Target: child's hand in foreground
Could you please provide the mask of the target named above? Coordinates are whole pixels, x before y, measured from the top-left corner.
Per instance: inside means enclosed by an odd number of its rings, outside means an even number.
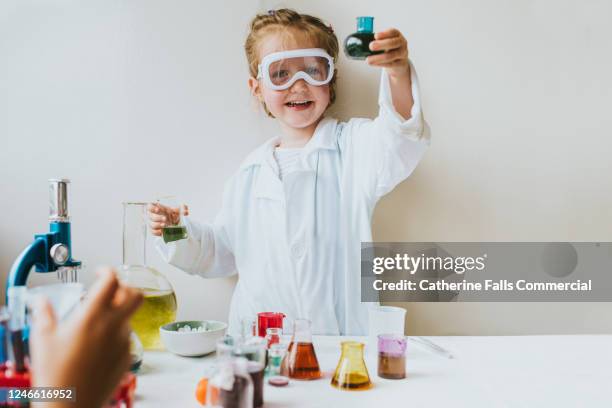
[[[147,207],[148,214],[150,222],[149,224],[152,234],[156,236],[162,236],[162,228],[179,224],[180,216],[179,208],[174,208],[165,206],[158,203],[150,203]],[[187,206],[183,204],[183,215],[189,215],[189,211]]]
[[[130,364],[129,340],[130,330],[129,319],[142,302],[142,294],[136,289],[121,285],[112,269],[100,270],[99,277],[80,308],[62,322],[57,321],[50,303],[42,298],[33,309],[33,321],[30,338],[32,386],[39,387],[76,387],[76,404],[71,402],[59,403],[41,403],[45,408],[66,406],[75,407],[101,407],[114,391],[122,377],[128,371]]]

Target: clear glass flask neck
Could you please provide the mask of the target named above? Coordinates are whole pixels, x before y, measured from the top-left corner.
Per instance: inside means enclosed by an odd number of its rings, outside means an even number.
[[[348,357],[352,357],[363,358],[363,354],[364,344],[362,343],[350,341],[345,341],[341,343],[341,351],[342,355]]]
[[[357,32],[364,33],[372,33],[373,31],[373,22],[374,18],[369,16],[360,16],[362,17],[357,17]]]
[[[296,343],[312,343],[311,321],[307,319],[298,319],[300,318],[294,320],[294,330],[293,337],[292,341]]]
[[[142,266],[146,265],[146,220],[145,215],[146,207],[146,203],[134,202],[123,202],[123,255],[122,264],[128,266]]]

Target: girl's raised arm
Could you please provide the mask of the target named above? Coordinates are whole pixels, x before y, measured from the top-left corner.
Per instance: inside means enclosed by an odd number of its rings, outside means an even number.
[[[388,73],[389,85],[391,92],[393,105],[397,113],[406,120],[411,119],[411,112],[414,102],[412,95],[411,72],[408,56],[408,49],[406,40],[399,30],[393,28],[375,34],[375,41],[372,41],[369,46],[372,51],[379,51],[384,50],[385,52],[381,54],[371,55],[366,59],[369,65],[383,68]]]

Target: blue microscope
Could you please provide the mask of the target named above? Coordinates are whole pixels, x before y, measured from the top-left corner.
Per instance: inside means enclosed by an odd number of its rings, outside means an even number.
[[[46,273],[51,272],[57,272],[58,278],[63,282],[77,282],[77,270],[81,267],[81,262],[72,259],[71,250],[71,226],[68,211],[68,185],[70,181],[66,179],[50,179],[49,184],[49,232],[35,235],[34,240],[19,256],[12,265],[8,278],[6,288],[25,285],[31,269],[35,267],[36,272]]]
[[[63,283],[78,282],[77,272],[82,263],[71,258],[71,228],[68,210],[68,185],[70,181],[66,179],[50,179],[49,184],[49,232],[42,234],[36,234],[32,243],[22,251],[11,267],[6,285],[6,301],[9,310],[17,310],[17,316],[25,312],[25,296],[16,296],[11,294],[24,292],[16,289],[26,285],[28,276],[32,268],[41,273],[57,272],[58,277]],[[25,319],[21,319],[17,327],[13,327],[9,330],[14,334],[19,333],[27,350],[27,341],[30,333],[25,323]],[[0,350],[0,361],[6,361],[6,350]],[[3,325],[0,329],[0,335],[4,336],[7,329]]]

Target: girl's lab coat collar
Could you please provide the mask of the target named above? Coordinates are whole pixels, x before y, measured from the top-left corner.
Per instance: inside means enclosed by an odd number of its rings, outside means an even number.
[[[338,150],[337,140],[335,132],[337,123],[337,120],[332,118],[323,118],[318,124],[312,137],[308,143],[304,146],[301,156],[301,170],[308,171],[315,171],[316,162],[309,160],[311,153],[321,150]],[[270,165],[278,179],[278,167],[273,155],[274,148],[281,141],[277,136],[269,140],[253,152],[245,159],[240,168],[244,170],[253,166]]]
[[[276,137],[269,140],[263,145],[247,157],[241,166],[241,170],[244,171],[258,167],[257,178],[254,185],[254,196],[257,198],[262,198],[285,202],[285,195],[283,183],[280,179],[278,166],[273,154],[275,146],[279,143],[280,139]],[[310,176],[316,182],[316,171],[318,160],[318,155],[313,153],[323,150],[338,150],[336,135],[336,130],[337,120],[330,118],[323,118],[318,124],[312,137],[308,143],[304,146],[296,172],[303,172],[302,176]]]

